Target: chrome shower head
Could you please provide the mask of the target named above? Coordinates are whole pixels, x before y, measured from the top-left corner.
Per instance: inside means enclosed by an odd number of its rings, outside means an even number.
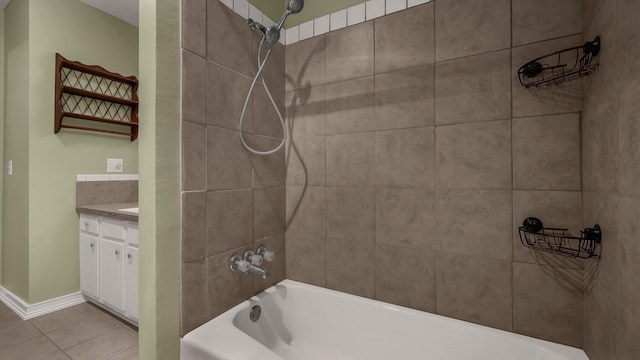
[[[304,5],[304,0],[289,0],[288,2],[287,9],[290,13],[295,14],[299,13],[303,9]]]

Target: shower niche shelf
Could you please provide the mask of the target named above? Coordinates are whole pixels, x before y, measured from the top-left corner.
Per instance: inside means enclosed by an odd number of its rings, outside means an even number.
[[[558,85],[590,75],[600,66],[593,61],[600,51],[601,43],[601,38],[597,35],[593,41],[587,42],[582,45],[555,52],[532,60],[521,66],[517,72],[519,80],[522,86],[526,88],[538,87]]]
[[[525,219],[522,226],[518,227],[521,242],[525,246],[532,249],[560,255],[568,257],[588,259],[593,258],[599,259],[600,255],[596,252],[602,239],[602,233],[599,225],[595,224],[592,228],[585,228],[581,232],[580,236],[573,236],[568,233],[568,229],[558,228],[545,228],[540,219],[534,217],[530,217]]]
[[[65,59],[62,55],[56,53],[55,106],[54,130],[56,134],[63,128],[92,131],[127,136],[133,141],[137,139],[138,133],[138,79],[134,76],[126,77],[119,74],[110,72],[99,66],[92,66]],[[67,118],[81,119],[72,123]]]

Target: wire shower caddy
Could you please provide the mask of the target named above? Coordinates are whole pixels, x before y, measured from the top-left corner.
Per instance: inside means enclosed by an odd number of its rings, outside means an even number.
[[[568,229],[560,228],[545,228],[540,219],[532,217],[525,219],[522,226],[518,227],[521,242],[526,247],[537,250],[556,254],[568,257],[588,259],[593,258],[599,259],[600,255],[597,252],[598,246],[601,242],[602,238],[602,234],[600,226],[596,224],[591,228],[585,228],[581,232],[580,236],[573,236],[568,233]]]
[[[518,73],[519,80],[522,86],[526,88],[549,86],[558,85],[590,75],[599,67],[599,63],[594,63],[594,58],[598,55],[601,45],[601,39],[597,35],[593,41],[587,42],[582,45],[566,49],[549,54],[530,61],[519,68]]]

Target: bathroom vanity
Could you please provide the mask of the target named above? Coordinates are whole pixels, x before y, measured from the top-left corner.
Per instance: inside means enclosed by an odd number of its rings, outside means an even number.
[[[139,315],[138,296],[139,263],[138,250],[138,233],[137,210],[137,204],[130,203],[126,204],[112,204],[77,206],[80,214],[79,229],[80,283],[81,293],[91,301],[113,313],[132,323],[137,324]]]

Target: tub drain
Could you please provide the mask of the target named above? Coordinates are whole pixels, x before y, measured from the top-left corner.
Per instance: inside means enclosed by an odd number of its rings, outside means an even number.
[[[261,315],[261,307],[258,305],[256,305],[251,308],[250,314],[249,316],[251,321],[254,322],[258,321]]]

